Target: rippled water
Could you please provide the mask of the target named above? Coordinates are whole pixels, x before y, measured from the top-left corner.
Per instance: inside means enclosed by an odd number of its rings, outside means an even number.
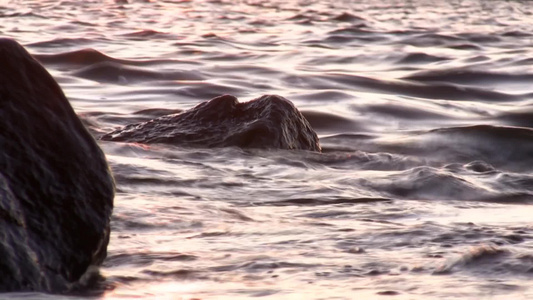
[[[100,299],[247,299],[253,297],[272,299],[533,299],[533,142],[533,9],[528,1],[356,1],[338,0],[274,1],[258,0],[170,1],[46,1],[0,0],[0,35],[12,37],[25,45],[58,80],[77,112],[96,138],[120,126],[183,110],[221,94],[232,94],[244,101],[265,94],[279,94],[292,100],[318,132],[324,152],[320,154],[298,151],[241,150],[236,148],[194,149],[171,146],[101,142],[118,184],[108,257],[100,271],[107,278]],[[0,296],[25,299],[58,298],[39,294],[18,293]]]

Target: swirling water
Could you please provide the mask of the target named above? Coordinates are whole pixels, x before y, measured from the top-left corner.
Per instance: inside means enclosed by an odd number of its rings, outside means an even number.
[[[15,38],[29,49],[57,79],[86,127],[97,137],[122,125],[184,110],[220,94],[233,94],[243,101],[265,94],[279,94],[291,99],[304,114],[320,136],[324,153],[232,149],[194,149],[171,146],[101,142],[115,176],[117,191],[108,256],[100,271],[106,278],[101,292],[90,297],[109,299],[374,299],[533,299],[533,172],[533,9],[528,1],[367,1],[329,0],[95,1],[0,0],[0,35]],[[1,298],[58,299],[55,295],[12,293]]]

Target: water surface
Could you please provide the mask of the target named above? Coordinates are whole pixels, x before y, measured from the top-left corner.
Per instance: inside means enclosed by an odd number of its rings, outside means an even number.
[[[118,184],[108,256],[100,271],[106,278],[102,294],[94,298],[113,299],[389,299],[533,299],[533,208],[533,23],[531,3],[524,1],[318,1],[224,1],[33,1],[9,0],[0,3],[0,35],[15,38],[29,49],[57,79],[83,122],[96,138],[121,126],[184,110],[220,94],[232,94],[244,101],[266,94],[279,94],[293,101],[320,136],[323,152],[183,148],[170,145],[148,145],[101,142]],[[50,295],[18,293],[3,296],[18,299],[59,299]]]

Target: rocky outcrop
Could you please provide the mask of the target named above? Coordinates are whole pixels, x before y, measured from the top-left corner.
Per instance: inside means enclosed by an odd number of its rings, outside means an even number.
[[[256,148],[297,149],[315,151],[321,150],[317,136],[306,119],[290,101],[280,96],[272,95],[266,95],[248,102],[239,103],[236,97],[224,95],[202,103],[191,109],[178,114],[164,116],[143,123],[131,124],[100,137],[102,140],[126,142],[151,143],[164,143],[195,147],[224,147],[235,146],[245,148]]]
[[[13,40],[0,39],[0,283],[0,291],[26,291],[67,292],[78,286],[79,279],[84,275],[90,266],[99,264],[105,259],[110,230],[110,218],[113,204],[114,186],[104,155],[75,114],[57,83],[43,67],[29,55],[25,49]]]

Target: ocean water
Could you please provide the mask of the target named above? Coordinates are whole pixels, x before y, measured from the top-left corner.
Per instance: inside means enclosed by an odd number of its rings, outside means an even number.
[[[172,1],[100,0],[74,1],[0,0],[0,36],[12,37],[24,45],[55,76],[79,116],[96,138],[123,125],[185,110],[220,94],[233,94],[243,102],[266,94],[279,94],[295,102],[319,135],[324,152],[187,148],[171,145],[152,145],[100,142],[116,179],[117,189],[108,257],[99,271],[106,279],[101,288],[85,298],[94,299],[533,299],[533,46],[533,7],[529,1],[442,1],[254,0]],[[32,293],[0,294],[1,299],[76,299],[80,296],[61,296]]]

